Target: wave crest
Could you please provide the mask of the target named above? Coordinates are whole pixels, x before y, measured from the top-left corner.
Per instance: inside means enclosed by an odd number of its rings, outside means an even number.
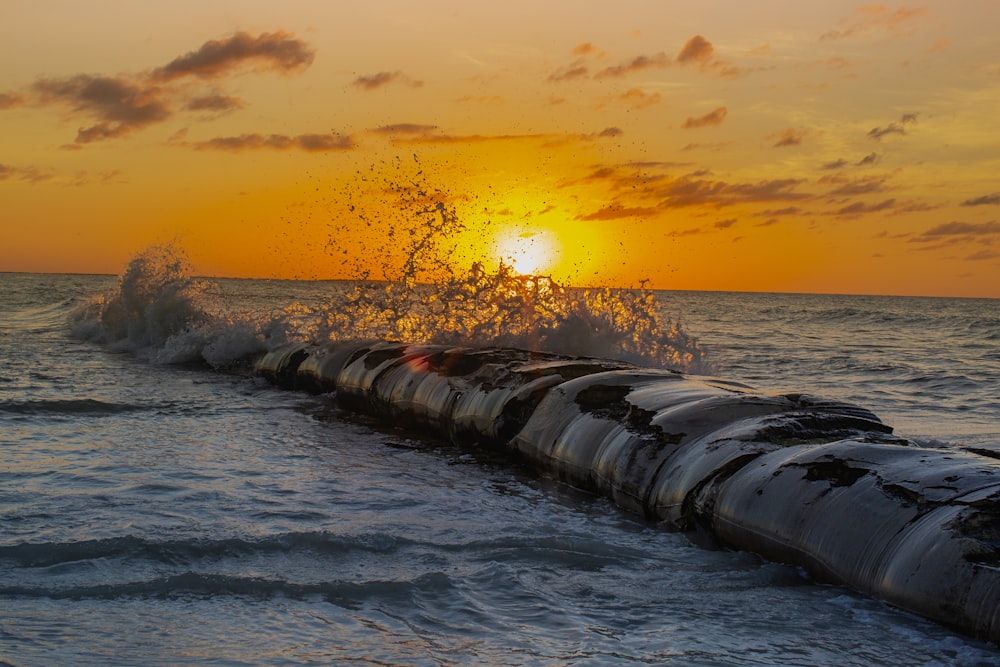
[[[387,247],[381,256],[373,256],[368,246],[358,250],[354,275],[360,278],[317,307],[296,302],[275,312],[259,312],[254,304],[235,306],[217,298],[215,284],[193,277],[185,252],[173,244],[154,246],[134,257],[112,290],[85,303],[73,316],[73,334],[113,347],[144,353],[159,363],[205,362],[214,367],[230,366],[286,343],[378,339],[419,343],[516,347],[536,351],[612,359],[691,372],[707,372],[708,366],[699,343],[668,315],[653,291],[647,288],[573,288],[560,285],[549,276],[523,275],[501,261],[494,270],[479,260],[462,270],[454,259],[463,254],[454,244],[467,227],[447,204],[447,194],[395,174],[380,185],[398,197],[396,213],[375,223],[363,211],[355,214]],[[331,234],[330,256],[352,254],[331,239],[348,238],[349,234]],[[371,268],[380,268],[378,280],[371,278]],[[360,211],[351,203],[348,211]]]

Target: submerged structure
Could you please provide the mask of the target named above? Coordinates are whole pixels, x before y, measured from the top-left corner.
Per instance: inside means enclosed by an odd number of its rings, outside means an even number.
[[[857,406],[801,394],[766,395],[736,383],[610,361],[496,348],[468,348],[369,341],[313,346],[294,344],[275,349],[257,362],[255,372],[279,386],[318,393],[335,392],[338,405],[442,437],[454,443],[509,453],[555,479],[609,497],[622,507],[678,530],[707,532],[721,544],[801,567],[819,581],[841,584],[986,640],[1000,643],[1000,461],[989,451],[921,447],[896,435],[871,412]]]

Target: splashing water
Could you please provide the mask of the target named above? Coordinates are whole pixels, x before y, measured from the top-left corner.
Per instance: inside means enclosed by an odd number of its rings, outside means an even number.
[[[463,254],[455,245],[466,227],[453,208],[447,207],[447,195],[415,181],[395,178],[379,184],[393,196],[394,217],[373,221],[350,201],[347,207],[368,230],[365,243],[377,238],[394,248],[372,258],[371,247],[352,248],[356,261],[354,273],[358,278],[345,290],[316,307],[296,302],[275,312],[230,312],[225,301],[211,298],[212,282],[193,278],[185,253],[175,245],[154,246],[133,259],[111,292],[88,301],[74,316],[73,329],[76,336],[96,340],[113,348],[137,351],[160,363],[206,362],[215,367],[230,367],[286,342],[318,343],[355,339],[378,339],[471,346],[505,346],[577,356],[611,358],[651,366],[703,373],[707,367],[701,347],[680,325],[663,316],[663,308],[653,292],[644,286],[637,289],[563,287],[547,276],[521,275],[501,261],[494,271],[478,260],[462,271],[455,260]],[[348,253],[336,241],[348,237],[343,226],[330,232],[329,254]],[[381,269],[379,279],[371,279],[372,269]],[[392,252],[402,259],[394,263]]]

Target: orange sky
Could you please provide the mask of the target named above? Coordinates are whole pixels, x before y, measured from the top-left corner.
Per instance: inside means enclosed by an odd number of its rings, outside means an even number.
[[[521,270],[541,269],[572,283],[685,289],[1000,296],[1000,8],[995,0],[959,0],[880,4],[772,0],[561,2],[382,1],[369,3],[224,1],[159,3],[4,0],[0,22],[0,271],[119,273],[130,257],[150,244],[177,239],[200,272],[211,275],[322,278],[346,277],[400,237],[385,237],[385,224],[401,231],[415,219],[383,185],[416,180],[446,200],[468,227],[457,239],[462,262],[503,256]],[[382,223],[374,238],[364,220]]]

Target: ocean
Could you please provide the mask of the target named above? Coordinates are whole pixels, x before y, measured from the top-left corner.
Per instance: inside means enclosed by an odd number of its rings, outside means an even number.
[[[422,296],[416,313],[371,298],[392,289],[336,282],[189,279],[161,259],[135,263],[121,276],[0,274],[0,665],[864,665],[996,665],[1000,649],[845,588],[813,582],[802,570],[738,551],[716,548],[623,511],[608,501],[547,478],[503,457],[465,449],[342,410],[333,396],[281,390],[248,373],[240,359],[285,342],[349,334],[430,336],[442,328],[431,312],[458,299],[455,284]],[[685,370],[735,380],[769,392],[807,392],[868,407],[900,435],[928,446],[1000,450],[1000,300],[654,291],[633,297],[600,291],[567,316],[565,293],[531,315],[563,326],[519,329],[508,313],[496,318],[497,300],[524,297],[479,276],[472,310],[491,314],[477,320],[448,311],[468,343],[530,345],[662,365],[674,359]],[[571,336],[581,317],[600,319],[618,326],[582,343]]]

